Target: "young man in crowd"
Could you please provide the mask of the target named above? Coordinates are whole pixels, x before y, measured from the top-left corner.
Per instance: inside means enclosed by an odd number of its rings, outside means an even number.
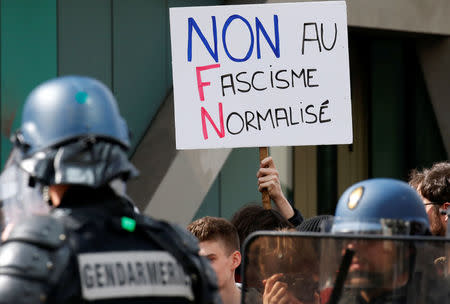
[[[219,290],[222,300],[224,304],[234,304],[240,303],[241,294],[241,290],[235,283],[235,269],[240,265],[241,261],[240,247],[238,234],[236,228],[227,219],[206,216],[191,223],[187,228],[194,236],[198,238],[200,250],[199,254],[206,257],[211,263],[211,265],[215,272],[217,277]]]

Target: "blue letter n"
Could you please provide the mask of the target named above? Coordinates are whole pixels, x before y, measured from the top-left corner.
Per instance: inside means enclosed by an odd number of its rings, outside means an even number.
[[[188,18],[188,54],[187,54],[189,63],[192,59],[192,29],[194,28],[198,35],[210,54],[216,62],[218,62],[217,41],[217,36],[216,21],[215,16],[212,16],[212,23],[214,39],[214,51],[213,51],[208,42],[195,21],[192,17]]]
[[[260,45],[260,32],[262,33],[272,50],[277,58],[281,57],[280,56],[279,32],[278,25],[278,16],[274,14],[274,27],[275,41],[275,45],[273,44],[268,35],[260,20],[256,17],[255,19],[256,27],[257,49],[257,58],[259,59],[261,58]]]

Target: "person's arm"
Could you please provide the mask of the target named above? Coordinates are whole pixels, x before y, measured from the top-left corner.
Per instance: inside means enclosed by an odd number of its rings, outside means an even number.
[[[302,215],[298,209],[294,208],[293,207],[294,213],[294,215],[290,218],[287,220],[296,227],[297,227],[302,223],[304,219]]]
[[[278,171],[275,166],[273,159],[270,156],[263,159],[260,164],[260,168],[257,173],[258,183],[258,189],[261,193],[263,190],[267,190],[270,197],[275,204],[278,211],[295,226],[298,226],[303,220],[301,213],[296,209],[294,209],[286,198],[281,188],[281,184],[279,179],[279,175]]]

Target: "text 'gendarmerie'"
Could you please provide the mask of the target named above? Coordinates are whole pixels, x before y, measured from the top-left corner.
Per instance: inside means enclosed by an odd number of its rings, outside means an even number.
[[[181,265],[169,253],[161,251],[124,251],[122,252],[111,252],[82,254],[78,256],[80,276],[83,293],[86,299],[95,299],[110,298],[113,290],[115,295],[124,296],[130,297],[137,296],[163,296],[175,293],[180,296],[184,296],[190,298],[192,294],[189,277],[185,273]]]

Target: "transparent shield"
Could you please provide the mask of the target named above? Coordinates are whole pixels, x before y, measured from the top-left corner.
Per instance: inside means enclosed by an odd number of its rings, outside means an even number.
[[[270,232],[253,234],[244,245],[242,303],[309,303],[314,304],[323,303],[447,303],[450,299],[450,267],[448,262],[450,257],[449,247],[450,239],[429,237],[404,237],[370,236],[336,236],[328,234],[310,234],[290,232]]]
[[[6,237],[3,232],[8,230],[13,225],[24,220],[29,216],[33,214],[44,214],[48,213],[50,209],[42,194],[42,190],[39,185],[29,186],[30,180],[29,175],[16,165],[16,164],[12,159],[14,156],[14,151],[6,165],[0,176],[0,184],[1,224],[2,238]]]

